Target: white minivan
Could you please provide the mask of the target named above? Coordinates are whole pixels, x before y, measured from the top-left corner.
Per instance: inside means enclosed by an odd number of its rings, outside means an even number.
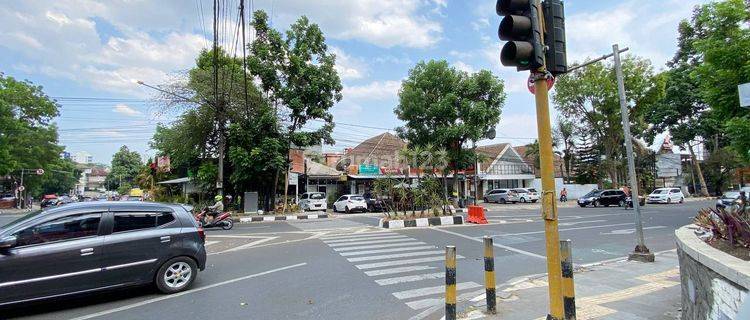
[[[299,203],[300,208],[304,211],[319,211],[317,210],[325,211],[327,208],[327,203],[326,194],[322,192],[307,192],[301,195]]]

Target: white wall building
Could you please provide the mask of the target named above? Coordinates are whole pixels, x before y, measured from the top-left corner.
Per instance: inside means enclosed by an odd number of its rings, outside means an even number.
[[[76,153],[72,156],[72,160],[77,163],[82,164],[88,164],[93,163],[93,158],[91,154],[85,151],[81,151]]]

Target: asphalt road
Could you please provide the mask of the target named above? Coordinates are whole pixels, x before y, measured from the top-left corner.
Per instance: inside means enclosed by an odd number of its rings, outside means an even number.
[[[487,217],[491,224],[393,230],[383,230],[376,227],[379,214],[358,214],[318,220],[237,224],[232,231],[212,230],[207,231],[208,268],[199,275],[191,291],[178,295],[162,295],[147,287],[23,306],[0,312],[0,317],[20,317],[28,319],[205,319],[438,319],[442,316],[443,269],[444,245],[456,245],[458,253],[457,279],[459,300],[466,300],[483,293],[482,236],[489,235],[494,237],[497,284],[519,277],[546,272],[543,224],[540,219],[538,205],[491,205]],[[593,263],[627,256],[634,246],[633,211],[620,208],[560,208],[560,238],[572,240],[574,261],[579,264]],[[690,223],[698,208],[712,206],[712,201],[667,205],[647,205],[643,210],[646,244],[654,252],[675,249],[673,233],[677,227]],[[10,219],[0,216],[0,225]]]

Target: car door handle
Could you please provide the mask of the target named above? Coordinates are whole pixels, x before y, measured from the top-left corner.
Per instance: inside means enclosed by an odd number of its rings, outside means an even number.
[[[95,249],[91,248],[80,249],[81,256],[85,256],[92,255],[94,254],[94,250]]]
[[[163,236],[159,238],[162,243],[166,243],[171,241],[171,237],[169,236]]]

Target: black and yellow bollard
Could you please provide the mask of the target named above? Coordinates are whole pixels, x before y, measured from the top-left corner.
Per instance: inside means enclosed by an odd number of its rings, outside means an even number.
[[[445,269],[445,319],[448,320],[456,320],[456,246],[446,246]]]
[[[493,238],[489,236],[484,236],[484,259],[485,281],[486,294],[487,312],[491,314],[496,314],[496,288],[494,268]]]
[[[576,316],[575,295],[573,274],[574,272],[572,257],[572,253],[571,240],[561,240],[560,242],[562,277],[562,287],[564,311],[564,320],[575,320]]]

